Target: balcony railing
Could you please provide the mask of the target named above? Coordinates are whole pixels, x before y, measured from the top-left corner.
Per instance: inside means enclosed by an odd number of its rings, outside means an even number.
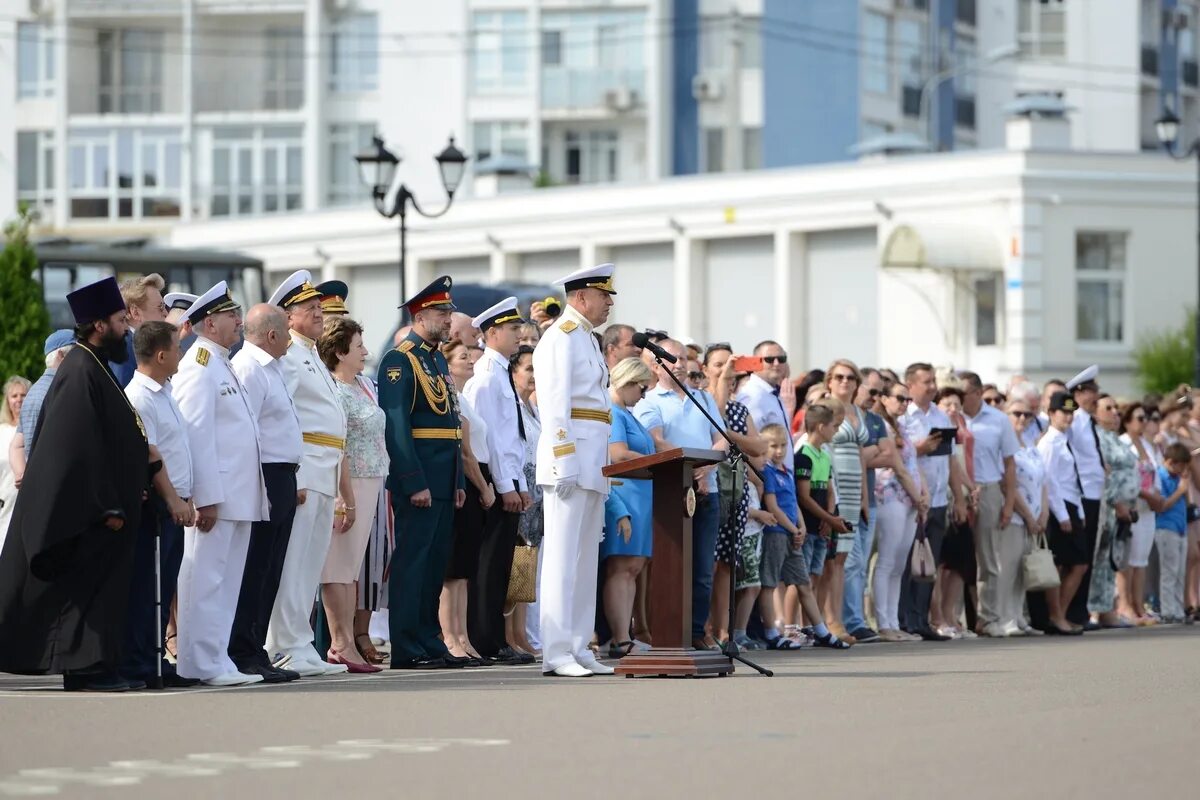
[[[1141,48],[1141,72],[1146,75],[1155,76],[1159,75],[1158,66],[1158,49],[1152,45],[1147,45],[1143,44]]]
[[[628,111],[644,104],[645,71],[641,69],[596,68],[590,69],[578,69],[547,67],[542,70],[542,108],[548,110],[589,110],[608,109],[614,111]]]
[[[181,14],[184,6],[183,0],[71,0],[68,6],[70,17],[105,17],[160,16]],[[193,4],[196,12],[209,14],[213,13],[230,12],[243,14],[258,7],[264,12],[304,12],[306,0],[194,0]]]
[[[1197,87],[1200,82],[1200,71],[1196,60],[1189,59],[1182,61],[1182,77],[1185,85],[1193,87]]]

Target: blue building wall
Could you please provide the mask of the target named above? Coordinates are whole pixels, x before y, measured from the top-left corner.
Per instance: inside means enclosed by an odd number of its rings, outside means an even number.
[[[848,149],[859,141],[860,60],[854,43],[860,35],[860,4],[852,0],[765,0],[763,18],[763,162],[767,168],[845,160],[849,159]]]
[[[672,111],[671,115],[672,157],[672,173],[676,175],[693,174],[699,172],[699,115],[698,104],[692,93],[692,78],[698,73],[700,24],[699,0],[673,0],[672,75]]]

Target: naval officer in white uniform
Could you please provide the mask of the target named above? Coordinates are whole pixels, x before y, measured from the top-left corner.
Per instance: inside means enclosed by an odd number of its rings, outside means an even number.
[[[298,502],[267,636],[267,651],[275,665],[308,676],[346,672],[346,665],[327,663],[313,647],[314,634],[309,621],[333,531],[336,498],[353,496],[344,485],[339,493],[339,470],[345,445],[346,421],[336,382],[317,353],[316,340],[322,335],[323,321],[319,292],[313,286],[310,273],[303,270],[293,273],[278,288],[268,302],[287,313],[291,344],[280,363],[302,430],[303,452],[297,477]],[[346,528],[353,524],[354,503],[339,509]],[[340,476],[342,484],[349,484],[348,473]]]
[[[198,298],[185,313],[197,335],[171,384],[185,424],[194,467],[192,498],[197,510],[196,526],[185,529],[184,554],[178,580],[177,671],[183,677],[200,679],[209,685],[224,686],[260,682],[263,676],[240,673],[227,652],[253,523],[268,518],[268,501],[261,473],[257,426],[242,387],[231,366],[227,349],[238,341],[242,323],[239,309],[223,281]]]
[[[593,330],[606,322],[613,302],[612,264],[579,270],[559,281],[566,289],[567,305],[559,319],[546,330],[535,351],[533,359],[542,429],[538,444],[536,480],[544,489],[545,533],[542,548],[543,560],[540,587],[540,619],[543,648],[543,675],[563,677],[588,677],[594,674],[613,674],[613,669],[598,662],[588,647],[593,633],[599,546],[609,485],[601,470],[607,465],[611,416],[607,366]]]

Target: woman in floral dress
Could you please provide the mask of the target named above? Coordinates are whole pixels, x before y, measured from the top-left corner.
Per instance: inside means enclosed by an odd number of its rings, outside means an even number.
[[[1114,611],[1115,595],[1115,564],[1121,563],[1130,540],[1132,520],[1131,512],[1135,507],[1140,488],[1137,471],[1137,458],[1132,450],[1119,440],[1118,431],[1120,419],[1116,400],[1110,396],[1102,394],[1097,400],[1096,418],[1101,454],[1106,470],[1097,547],[1094,557],[1088,596],[1089,614],[1098,615],[1098,622],[1105,627],[1130,627],[1133,623],[1118,616]]]

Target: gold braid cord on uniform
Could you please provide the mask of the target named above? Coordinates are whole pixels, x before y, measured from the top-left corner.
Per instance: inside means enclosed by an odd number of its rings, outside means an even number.
[[[451,406],[451,391],[446,384],[440,377],[436,380],[428,373],[427,368],[412,352],[405,353],[412,365],[415,379],[422,390],[431,410],[437,415],[445,415],[449,413]]]

